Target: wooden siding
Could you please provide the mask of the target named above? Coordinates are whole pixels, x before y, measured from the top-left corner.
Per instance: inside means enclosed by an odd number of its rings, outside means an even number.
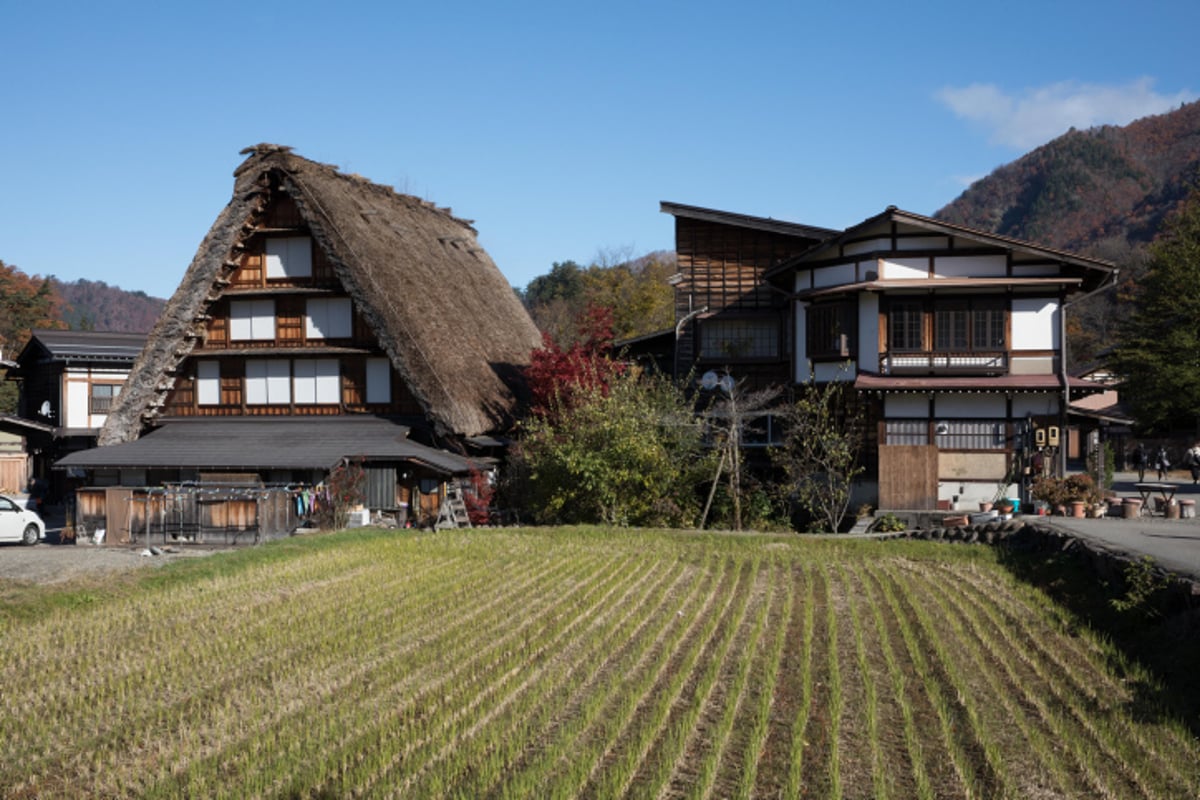
[[[317,294],[282,294],[266,296],[247,293],[246,298],[268,298],[274,300],[274,339],[232,339],[230,333],[231,301],[242,299],[239,294],[228,295],[215,302],[201,334],[200,341],[193,351],[194,357],[204,357],[206,353],[218,353],[225,350],[247,350],[279,348],[344,346],[367,348],[376,346],[377,341],[369,324],[355,308],[352,313],[352,336],[348,338],[308,338],[307,333],[307,299],[312,298],[338,298],[346,295],[329,292]]]
[[[784,260],[809,248],[816,240],[695,219],[676,217],[676,249],[681,280],[675,287],[675,318],[680,321],[693,311],[708,307],[705,313],[685,326],[678,341],[677,363],[682,371],[697,362],[700,351],[700,330],[709,318],[760,318],[765,314],[779,321],[778,356],[767,363],[761,358],[756,364],[743,363],[734,359],[715,359],[712,363],[733,368],[736,361],[739,375],[748,375],[752,384],[791,383],[790,347],[791,333],[784,294],[773,290],[763,279],[764,273]]]
[[[932,510],[936,508],[938,492],[938,447],[930,445],[883,445],[878,447],[878,478],[879,498],[878,505],[880,509],[923,509]]]
[[[13,493],[25,491],[27,486],[30,473],[29,466],[29,457],[23,453],[18,455],[0,455],[0,492]]]
[[[293,414],[328,416],[346,413],[370,413],[415,416],[424,415],[420,404],[394,369],[390,370],[391,384],[391,403],[366,403],[366,355],[353,355],[340,357],[341,403],[334,404],[246,404],[245,399],[245,357],[220,358],[220,405],[199,405],[197,401],[193,366],[185,364],[188,374],[178,377],[173,388],[168,394],[163,413],[170,417],[282,416]]]

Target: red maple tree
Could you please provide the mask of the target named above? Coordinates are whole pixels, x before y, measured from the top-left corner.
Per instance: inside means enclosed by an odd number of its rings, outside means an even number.
[[[533,351],[530,366],[526,368],[525,375],[531,394],[531,412],[539,417],[550,417],[572,407],[581,391],[597,389],[607,394],[609,383],[623,372],[624,366],[613,359],[613,314],[611,308],[589,305],[579,324],[579,342],[568,348],[562,348],[548,333],[543,333],[543,347]]]

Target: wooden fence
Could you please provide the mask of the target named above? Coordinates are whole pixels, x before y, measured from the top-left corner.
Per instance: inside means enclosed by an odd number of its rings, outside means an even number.
[[[164,488],[113,488],[91,487],[77,490],[73,526],[77,538],[94,538],[97,530],[104,529],[104,544],[240,544],[288,535],[304,521],[295,504],[295,487],[222,486],[199,484],[195,485],[170,485]]]

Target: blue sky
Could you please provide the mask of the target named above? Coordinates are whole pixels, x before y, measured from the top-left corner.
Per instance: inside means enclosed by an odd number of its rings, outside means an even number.
[[[0,259],[31,274],[91,279],[168,298],[229,195],[241,148],[262,141],[292,145],[298,153],[436,202],[475,222],[482,243],[512,284],[520,286],[568,258],[583,264],[673,247],[673,221],[657,209],[661,199],[841,229],[894,205],[928,215],[954,199],[969,182],[1066,131],[1162,113],[1199,96],[1200,72],[1194,56],[1200,9],[1196,0],[972,3],[636,2],[355,2],[161,3],[0,0]]]

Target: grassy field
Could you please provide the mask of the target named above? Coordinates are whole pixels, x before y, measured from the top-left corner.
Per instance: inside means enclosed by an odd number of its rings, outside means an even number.
[[[1200,794],[1200,745],[1187,729],[1144,698],[1156,696],[1150,679],[1040,593],[1013,579],[987,547],[569,529],[424,533],[358,532],[281,542],[83,588],[8,592],[0,617],[0,788],[5,797],[438,797],[1194,797]]]

